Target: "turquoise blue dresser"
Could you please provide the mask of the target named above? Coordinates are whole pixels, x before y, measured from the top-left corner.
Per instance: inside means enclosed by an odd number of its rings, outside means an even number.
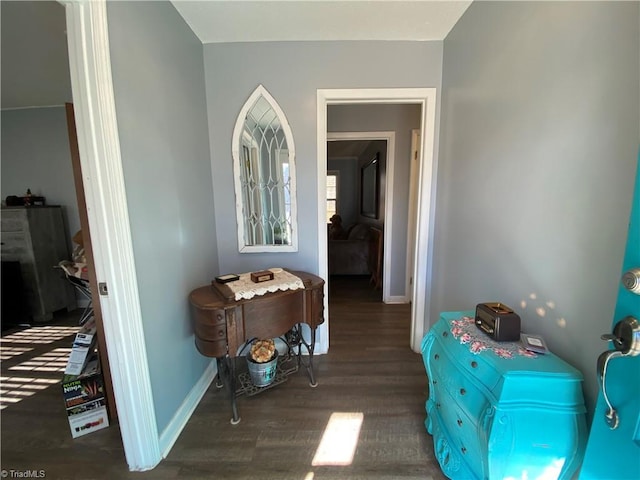
[[[444,474],[451,479],[570,479],[580,466],[586,444],[587,432],[581,373],[553,354],[538,355],[523,349],[519,342],[495,342],[475,327],[473,311],[442,313],[440,319],[422,340],[422,354],[429,381],[429,397],[426,403],[427,417],[425,425],[434,440],[434,451]]]

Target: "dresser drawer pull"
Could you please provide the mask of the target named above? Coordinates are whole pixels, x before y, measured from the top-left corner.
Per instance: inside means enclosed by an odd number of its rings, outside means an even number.
[[[221,321],[223,318],[224,317],[220,314],[218,314],[217,317],[218,321]]]
[[[440,354],[435,354],[434,357],[435,360],[438,360],[440,358],[439,355]]]
[[[466,390],[463,388],[460,389],[460,394],[463,395],[467,394],[466,393]]]
[[[221,338],[225,336],[225,335],[224,331],[220,330],[218,334]]]
[[[471,367],[473,368],[477,368],[478,364],[476,361],[472,361],[471,363]]]
[[[459,426],[461,427],[463,423],[461,419],[458,419],[457,422],[458,426]]]

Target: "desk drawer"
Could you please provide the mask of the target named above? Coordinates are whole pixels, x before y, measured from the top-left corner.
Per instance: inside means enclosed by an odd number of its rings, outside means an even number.
[[[226,355],[227,351],[227,334],[225,316],[224,310],[208,310],[194,309],[196,344],[200,352],[204,355],[215,357],[220,357]]]

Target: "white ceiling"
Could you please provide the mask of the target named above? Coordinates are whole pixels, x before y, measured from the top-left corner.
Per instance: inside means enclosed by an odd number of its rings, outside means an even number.
[[[351,1],[329,0],[278,0],[210,0],[206,1],[172,0],[173,5],[203,43],[233,42],[282,41],[380,40],[399,40],[418,41],[443,40],[471,3],[471,1],[421,0],[406,1],[400,0],[357,0]]]
[[[220,42],[328,40],[411,40],[416,41],[443,40],[472,1],[417,0],[413,1],[388,0],[380,1],[361,0],[351,1],[299,1],[295,0],[281,1],[209,0],[203,1],[173,0],[172,4],[203,43]],[[60,105],[72,100],[66,39],[64,6],[55,0],[41,1],[2,1],[0,3],[1,16],[1,96],[0,105],[2,109]]]

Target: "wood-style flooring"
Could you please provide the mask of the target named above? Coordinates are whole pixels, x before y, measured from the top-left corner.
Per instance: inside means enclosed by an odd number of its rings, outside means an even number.
[[[58,332],[61,338],[51,341],[53,335],[44,334],[50,343],[19,342],[14,330],[2,332],[2,352],[1,469],[7,471],[7,478],[16,478],[27,470],[45,474],[47,479],[184,479],[339,480],[445,479],[433,455],[433,443],[424,426],[424,405],[428,392],[427,380],[420,355],[409,348],[410,305],[386,305],[381,302],[380,291],[372,289],[366,277],[338,277],[330,280],[330,350],[328,354],[315,357],[317,388],[310,388],[305,371],[301,370],[284,383],[253,397],[240,397],[238,401],[241,423],[230,425],[230,409],[225,391],[211,385],[167,457],[155,469],[145,472],[128,472],[118,425],[75,439],[70,434],[59,383],[74,330]],[[352,463],[344,466],[313,466],[312,462],[330,416],[333,412],[362,413],[363,419]],[[74,316],[62,316],[55,325],[73,325]]]

